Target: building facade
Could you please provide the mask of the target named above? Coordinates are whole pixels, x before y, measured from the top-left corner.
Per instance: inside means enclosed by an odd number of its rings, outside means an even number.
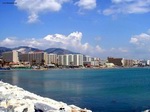
[[[124,67],[132,67],[134,64],[134,60],[128,59],[123,59],[122,62]]]
[[[47,55],[47,60],[48,62],[46,63],[51,64],[58,64],[58,55],[56,54],[51,54],[53,53]]]
[[[60,66],[64,65],[64,63],[63,56],[65,55],[58,55],[58,65]]]
[[[65,54],[63,55],[58,55],[58,65],[67,66],[83,66],[83,55],[81,54]]]
[[[122,58],[117,58],[109,57],[107,58],[108,62],[108,63],[112,63],[117,66],[123,66],[122,60],[124,59]]]
[[[29,62],[31,65],[36,64],[40,65],[41,64],[47,64],[48,62],[47,56],[48,57],[47,53],[43,52],[28,52],[30,53],[20,54],[19,56],[19,60],[23,62]]]
[[[81,54],[74,54],[74,66],[83,66],[83,55]]]
[[[12,51],[2,53],[3,60],[6,62],[10,62],[17,63],[19,62],[18,53],[18,52],[14,50]]]

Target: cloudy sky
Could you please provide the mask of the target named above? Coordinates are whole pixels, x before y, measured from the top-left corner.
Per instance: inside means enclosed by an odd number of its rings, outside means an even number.
[[[25,45],[42,49],[46,49],[51,47],[64,48],[75,52],[79,52],[85,54],[102,58],[106,58],[108,56],[128,58],[141,59],[150,59],[150,0],[13,0],[0,0],[0,46],[11,47],[9,48]],[[14,4],[11,3],[14,2]]]

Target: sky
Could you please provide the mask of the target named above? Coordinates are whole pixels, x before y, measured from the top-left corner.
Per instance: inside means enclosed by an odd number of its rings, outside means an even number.
[[[62,48],[87,55],[103,58],[112,57],[120,57],[130,59],[150,59],[150,0],[0,0],[0,46],[7,47],[11,48],[21,46],[26,46],[35,47],[40,49],[55,48]]]

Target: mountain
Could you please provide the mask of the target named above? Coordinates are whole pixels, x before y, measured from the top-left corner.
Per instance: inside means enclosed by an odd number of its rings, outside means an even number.
[[[48,53],[52,53],[60,55],[67,54],[79,54],[65,49],[59,48],[49,48],[45,50],[41,50],[37,48],[34,48],[26,46],[20,46],[15,48],[10,49],[12,48],[0,47],[0,56],[1,56],[3,52],[12,51],[13,50],[17,50],[19,52],[23,53],[27,53],[31,51],[43,51]]]
[[[19,52],[23,53],[27,53],[33,51],[43,51],[39,49],[26,46],[20,46],[12,49],[13,50],[17,50]]]
[[[0,56],[1,56],[3,52],[11,51],[11,49],[9,48],[4,47],[0,47]]]
[[[69,54],[78,54],[76,53],[65,49],[59,48],[49,48],[45,50],[44,51],[44,52],[58,54],[58,55]]]

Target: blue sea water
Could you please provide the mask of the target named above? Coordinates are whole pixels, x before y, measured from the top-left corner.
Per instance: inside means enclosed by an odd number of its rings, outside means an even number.
[[[23,88],[31,92],[35,93],[44,97],[48,97],[54,99],[58,101],[62,101],[68,104],[73,104],[83,108],[87,108],[92,110],[94,112],[140,112],[150,108],[150,68],[126,68],[122,69],[95,69],[97,70],[91,69],[80,70],[72,69],[53,70],[43,71],[25,70],[19,71],[6,71],[0,72],[0,79],[11,84],[13,84]]]

